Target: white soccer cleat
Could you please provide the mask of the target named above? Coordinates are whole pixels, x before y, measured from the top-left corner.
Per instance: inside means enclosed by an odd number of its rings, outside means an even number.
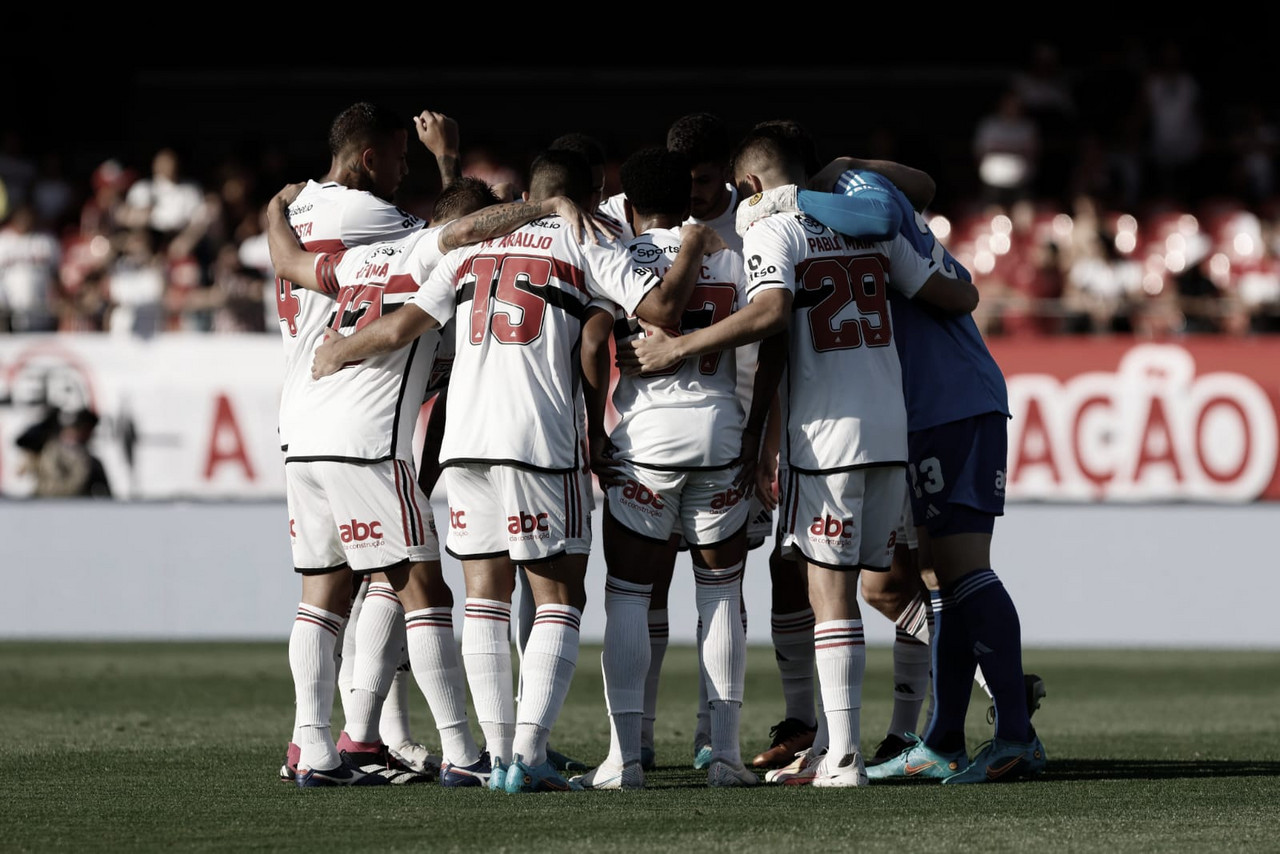
[[[860,753],[856,751],[845,755],[837,762],[824,761],[822,772],[814,776],[811,784],[815,787],[847,788],[852,787],[866,787],[869,783],[863,759]]]
[[[708,773],[708,787],[748,787],[758,785],[760,781],[757,775],[740,763],[735,766],[721,759],[712,760]]]
[[[769,783],[789,785],[808,785],[812,782],[816,774],[820,773],[826,755],[825,751],[817,752],[812,748],[808,748],[795,754],[795,759],[786,766],[766,772],[765,781]]]
[[[583,774],[572,777],[570,781],[580,784],[584,789],[601,790],[639,790],[645,788],[644,772],[640,761],[632,761],[618,765],[607,761]]]
[[[441,764],[441,757],[430,753],[428,748],[421,744],[413,742],[406,742],[395,748],[387,748],[390,754],[415,771],[419,773],[427,774],[434,779],[439,776]]]

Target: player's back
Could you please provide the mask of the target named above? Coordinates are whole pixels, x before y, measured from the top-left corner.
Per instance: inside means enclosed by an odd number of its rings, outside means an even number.
[[[288,208],[287,217],[302,246],[311,252],[335,252],[347,247],[394,239],[422,228],[422,220],[367,192],[353,189],[334,182],[317,182],[311,179]],[[284,374],[281,395],[279,428],[282,448],[288,450],[292,429],[291,403],[300,390],[311,382],[311,357],[335,311],[332,298],[276,278],[277,308],[284,349]]]
[[[970,314],[948,314],[930,310],[892,291],[890,297],[896,344],[902,368],[909,429],[917,430],[995,410],[1008,414],[1006,380]],[[916,211],[904,193],[879,173],[849,169],[837,179],[835,192],[853,195],[859,182],[871,183],[890,192],[899,215],[899,233],[924,257],[932,258],[945,274],[972,282],[972,276],[935,236],[921,212]]]
[[[448,253],[431,279],[433,283],[448,279],[457,293],[455,350],[441,460],[445,464],[469,461],[508,463],[546,471],[573,471],[581,464],[581,424],[574,411],[580,384],[579,354],[582,322],[589,300],[602,295],[633,311],[646,290],[661,281],[649,269],[632,264],[621,243],[582,245],[565,220],[550,216],[526,225],[511,234]]]
[[[336,373],[298,389],[293,399],[293,426],[287,460],[334,459],[369,462],[395,458],[413,461],[413,431],[440,345],[440,332],[434,328],[400,349],[348,364]],[[335,324],[343,335],[350,335],[385,315],[403,308],[442,257],[437,244],[440,228],[425,228],[398,240],[357,247],[319,256],[315,267],[319,280],[342,284],[335,301]]]
[[[740,451],[740,430],[744,415],[737,391],[737,361],[734,349],[687,359],[667,370],[635,376],[620,373],[611,399],[620,418],[611,435],[614,444],[627,459],[656,468],[718,467],[730,463]],[[706,257],[682,318],[680,333],[687,333],[722,320],[745,304],[745,279],[741,254],[733,250],[724,250]],[[629,241],[628,248],[633,260],[664,276],[681,248],[680,228],[653,229]],[[636,320],[609,303],[614,313],[614,338],[619,344],[644,333]]]
[[[793,294],[788,364],[781,391],[787,426],[785,454],[790,466],[800,471],[830,471],[877,463],[905,461],[906,421],[901,372],[886,295],[897,276],[904,276],[906,288],[919,288],[925,268],[909,246],[888,241],[864,241],[840,235],[804,214],[774,214],[754,224],[745,237],[749,294],[771,287],[787,287]],[[907,269],[892,269],[900,261]]]

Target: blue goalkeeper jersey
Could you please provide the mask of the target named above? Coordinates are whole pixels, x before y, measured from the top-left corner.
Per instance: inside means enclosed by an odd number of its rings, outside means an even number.
[[[1009,417],[1006,381],[970,314],[946,314],[890,290],[894,339],[901,364],[909,431],[917,431],[984,413],[999,412]],[[922,256],[935,259],[946,274],[972,282],[972,276],[941,244],[901,190],[877,172],[848,169],[836,182],[835,191],[850,197],[869,184],[891,193],[898,215],[897,230]],[[827,204],[812,204],[831,201],[831,195],[801,190],[797,198],[801,210],[836,231],[843,232],[840,213]]]

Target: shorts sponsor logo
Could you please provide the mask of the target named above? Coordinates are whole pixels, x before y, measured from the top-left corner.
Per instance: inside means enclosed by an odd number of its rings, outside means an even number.
[[[740,490],[731,488],[713,496],[709,506],[712,511],[721,511],[729,509],[737,505],[743,498],[745,494],[745,490]]]
[[[544,539],[549,538],[549,514],[543,512],[529,513],[521,510],[518,515],[508,516],[508,532],[511,538],[517,540]]]
[[[660,494],[633,480],[628,479],[622,488],[621,493],[622,503],[630,507],[641,511],[653,516],[660,516],[665,506]]]
[[[352,518],[351,523],[339,525],[340,539],[346,548],[360,548],[379,547],[383,545],[382,523],[377,520],[366,523]]]
[[[449,509],[449,522],[451,530],[460,531],[464,531],[467,527],[465,520],[466,510],[456,510],[451,507]]]
[[[827,514],[822,517],[814,517],[813,522],[809,529],[810,541],[822,543],[829,545],[847,545],[847,541],[853,537],[857,529],[853,518],[842,520]]]
[[[296,539],[297,535],[296,530],[296,520],[292,518],[289,521],[289,534],[291,539]]]

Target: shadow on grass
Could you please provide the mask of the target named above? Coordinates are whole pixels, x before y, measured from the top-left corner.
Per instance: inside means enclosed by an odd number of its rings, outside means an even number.
[[[1086,759],[1071,759],[1055,760],[1051,757],[1043,779],[1090,780],[1127,779],[1165,779],[1234,777],[1280,776],[1280,762],[1270,761],[1218,760]]]

